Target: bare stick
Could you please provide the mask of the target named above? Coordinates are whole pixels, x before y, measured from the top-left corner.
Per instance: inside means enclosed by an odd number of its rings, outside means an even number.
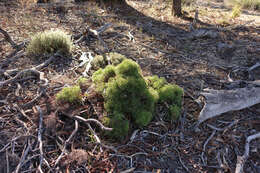
[[[41,92],[40,90],[40,93],[37,93],[37,96],[30,101],[23,105],[22,104],[22,108],[26,108],[30,107],[40,98],[45,94],[45,90],[40,88]]]
[[[203,146],[203,150],[201,155],[201,159],[202,159],[204,165],[206,165],[206,160],[205,162],[204,156],[206,149],[206,147],[210,140],[212,139],[216,132],[216,130],[214,130],[210,136],[206,141]]]
[[[60,160],[64,154],[66,150],[66,148],[68,144],[72,139],[74,135],[75,135],[78,130],[78,122],[79,121],[75,120],[75,128],[71,135],[69,137],[65,142],[61,153],[55,163],[54,167],[56,167]]]
[[[91,132],[94,136],[98,144],[101,144],[101,140],[100,139],[95,132],[89,123],[87,123],[88,126]],[[101,146],[100,147],[100,151],[103,152],[103,150]]]
[[[9,173],[9,169],[10,171],[9,166],[9,158],[7,150],[6,153],[6,160],[7,166],[6,167],[6,171]]]
[[[39,172],[43,173],[41,166],[44,158],[43,155],[43,147],[42,138],[42,134],[43,128],[42,130],[43,126],[42,128],[43,124],[42,126],[43,122],[43,114],[41,108],[38,106],[36,106],[36,108],[39,113],[39,122],[38,135],[38,139],[40,154],[40,162],[38,168]]]
[[[52,56],[47,60],[43,63],[35,67],[28,69],[23,70],[19,72],[16,76],[10,79],[3,81],[0,82],[0,87],[4,87],[2,86],[7,85],[14,82],[15,81],[20,77],[24,75],[22,74],[35,74],[37,77],[42,78],[43,78],[43,73],[39,71],[37,70],[39,70],[51,63],[55,58],[55,54],[54,56]],[[45,82],[47,81],[44,78]]]
[[[17,104],[13,104],[13,105],[21,114],[23,116],[28,120],[29,120],[32,125],[34,125],[34,123],[30,117],[26,115],[26,114],[23,109],[18,106]]]
[[[31,148],[29,143],[28,142],[27,147],[24,151],[22,155],[22,157],[19,163],[16,168],[15,173],[19,173],[20,168],[23,166],[25,159],[28,153],[30,148]]]
[[[223,128],[219,128],[212,126],[214,125],[207,124],[207,126],[214,130],[219,131],[224,131],[224,132],[234,125],[234,124],[238,123],[238,120],[235,120],[232,122],[227,126]]]
[[[73,116],[72,118],[76,120],[77,120],[87,123],[91,122],[95,122],[98,126],[100,126],[101,129],[104,130],[112,131],[112,128],[105,127],[102,123],[95,119],[89,118],[90,119],[86,119],[82,117],[78,116]]]
[[[25,137],[36,137],[32,135],[20,135],[22,136],[18,136],[14,138],[0,150],[0,153],[6,150],[9,146],[10,144],[11,146],[11,142],[12,143],[20,138]]]
[[[181,164],[186,171],[186,172],[190,172],[188,168],[189,167],[186,167],[182,160],[180,156],[180,153],[178,149],[174,148],[173,149],[178,153],[178,157]]]
[[[255,139],[260,138],[260,132],[259,132],[255,134],[248,137],[247,136],[245,147],[245,151],[243,156],[239,156],[237,157],[237,161],[235,173],[243,173],[243,168],[246,161],[249,156],[250,148],[249,149],[250,145],[249,147],[251,141]]]
[[[0,31],[4,36],[7,42],[8,41],[10,43],[13,48],[17,48],[17,44],[12,40],[10,36],[6,31],[1,28],[0,27]]]
[[[100,34],[105,31],[112,26],[113,26],[112,23],[108,23],[98,29],[97,32],[99,34]]]

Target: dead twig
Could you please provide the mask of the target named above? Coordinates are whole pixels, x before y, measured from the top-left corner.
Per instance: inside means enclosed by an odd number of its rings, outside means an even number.
[[[42,168],[41,168],[44,157],[43,154],[43,146],[42,139],[43,123],[43,114],[41,108],[38,106],[36,106],[36,108],[39,113],[39,120],[38,135],[38,141],[40,153],[40,162],[38,168],[39,172],[43,173]]]
[[[100,143],[101,145],[101,140],[100,139],[95,132],[89,123],[87,123],[88,126],[91,132],[94,136],[94,137],[99,145]],[[103,152],[103,150],[101,146],[100,147],[100,151]]]
[[[213,130],[212,134],[210,136],[205,142],[203,146],[203,150],[201,155],[201,159],[202,159],[204,165],[207,165],[207,160],[204,159],[204,155],[206,150],[206,147],[210,140],[212,139],[216,132],[216,130]]]
[[[25,148],[22,154],[22,156],[20,160],[20,161],[15,170],[15,173],[19,173],[19,171],[23,165],[26,158],[28,154],[31,147],[28,141],[27,142],[27,147],[25,147],[26,149]]]
[[[232,122],[227,126],[223,128],[219,128],[212,126],[214,125],[207,124],[208,127],[214,130],[219,131],[224,131],[224,132],[234,125],[238,123],[239,120],[235,120]]]
[[[7,166],[6,167],[6,171],[9,172],[10,171],[9,164],[10,166],[9,161],[8,151],[6,151],[6,162]]]
[[[35,75],[39,78],[45,81],[45,84],[43,85],[46,85],[47,81],[48,80],[43,77],[44,73],[37,70],[39,70],[50,64],[55,58],[58,55],[53,55],[55,56],[52,56],[47,60],[43,63],[35,67],[29,68],[31,69],[26,69],[21,71],[14,77],[10,79],[3,81],[0,82],[0,88],[11,83],[15,82],[16,80],[24,75],[30,75],[34,74]]]
[[[84,117],[76,116],[72,116],[74,117],[70,117],[72,118],[79,121],[86,123],[94,122],[95,123],[103,130],[113,131],[112,130],[112,128],[105,127],[102,123],[95,119],[90,118],[88,119],[82,118]]]
[[[243,168],[246,161],[249,156],[250,148],[249,149],[250,145],[249,147],[251,141],[255,139],[260,138],[260,132],[259,132],[255,134],[248,137],[247,136],[245,147],[245,151],[243,155],[244,156],[237,156],[237,161],[235,173],[243,173]]]
[[[4,36],[7,42],[8,41],[15,50],[18,46],[11,38],[9,34],[4,30],[1,28],[0,27],[0,31]]]
[[[55,168],[58,164],[63,155],[65,154],[66,148],[68,144],[72,139],[74,135],[75,135],[78,130],[78,122],[79,121],[75,120],[75,128],[69,137],[65,142],[61,153],[55,162],[54,166]]]
[[[9,146],[10,145],[15,141],[23,137],[36,137],[32,135],[20,135],[22,136],[18,136],[14,138],[8,143],[0,150],[0,153],[6,150]]]
[[[189,167],[186,167],[182,160],[180,156],[180,153],[178,149],[174,148],[173,148],[177,153],[178,154],[178,158],[182,166],[186,171],[186,172],[190,172],[191,171],[187,168]]]
[[[26,103],[23,105],[22,104],[22,108],[28,108],[32,106],[38,99],[39,101],[39,97],[40,98],[45,94],[45,90],[43,88],[39,88],[38,93],[37,91],[37,96],[30,101]]]

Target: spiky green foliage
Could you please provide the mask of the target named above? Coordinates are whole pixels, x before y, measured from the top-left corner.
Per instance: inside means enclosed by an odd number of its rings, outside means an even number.
[[[157,90],[161,88],[168,83],[167,82],[165,79],[166,78],[160,78],[157,76],[150,76],[146,78],[146,80],[149,86],[150,86],[156,90]]]
[[[117,138],[119,136],[124,137],[128,132],[129,127],[129,123],[125,123],[130,121],[135,126],[142,127],[147,125],[151,121],[153,117],[153,113],[155,104],[158,99],[158,95],[155,90],[147,86],[146,82],[141,73],[140,68],[138,64],[131,60],[126,59],[123,62],[116,66],[109,65],[104,69],[100,69],[93,74],[92,79],[96,87],[96,91],[103,95],[105,103],[104,104],[105,110],[108,112],[109,116],[105,117],[110,127],[115,128],[111,135]],[[114,123],[114,121],[121,121],[121,119],[125,119],[125,122],[123,124],[118,123]]]
[[[65,103],[67,102],[72,104],[76,104],[81,102],[82,98],[82,96],[80,86],[76,85],[75,86],[67,87],[63,88],[56,96],[56,100],[60,103]]]
[[[109,65],[104,69],[100,69],[93,74],[92,79],[96,85],[96,91],[100,93],[102,93],[104,91],[106,84],[110,78],[111,78],[115,77],[116,73],[115,75],[115,70],[114,66],[110,65]]]
[[[114,112],[116,113],[111,114],[113,115],[108,117],[103,117],[102,122],[107,126],[113,127],[113,130],[110,132],[106,131],[105,133],[109,136],[113,138],[116,138],[121,139],[128,134],[129,128],[129,121],[125,118],[123,114]]]
[[[100,69],[93,74],[92,79],[95,85],[95,90],[104,97],[104,107],[108,114],[108,116],[103,117],[103,122],[107,125],[113,128],[113,131],[109,133],[109,136],[117,138],[121,138],[128,134],[129,127],[129,123],[132,123],[131,127],[143,127],[148,125],[152,119],[157,101],[166,102],[172,106],[169,109],[170,119],[175,119],[179,116],[181,109],[182,89],[176,85],[169,85],[164,78],[160,78],[157,76],[153,76],[145,78],[142,75],[140,66],[132,60],[126,59],[121,63],[116,66],[110,65],[103,69]]]
[[[168,115],[166,118],[169,120],[173,120],[177,119],[180,115],[181,113],[181,109],[183,93],[183,89],[176,85],[168,84],[164,78],[160,78],[157,76],[146,77],[147,84],[151,87],[157,92],[159,96],[158,97],[159,103],[161,103],[166,102],[169,106],[170,104]]]
[[[168,84],[159,89],[159,100],[162,102],[167,102],[171,104],[175,104],[179,106],[181,106],[182,96],[183,96],[183,92],[182,88],[178,87],[180,86]]]
[[[105,68],[109,63],[110,61],[111,65],[114,65],[115,66],[121,63],[122,61],[126,59],[127,58],[123,55],[115,52],[109,52],[111,53],[107,53],[104,55],[96,55],[93,60],[92,63],[93,69],[98,70],[100,68]]]
[[[87,82],[87,78],[81,77],[77,80],[77,84],[79,85],[83,85]]]
[[[30,42],[26,49],[27,54],[30,55],[38,56],[39,55],[46,55],[53,54],[57,52],[63,55],[67,55],[71,53],[73,45],[73,43],[70,36],[68,35],[64,32],[60,30],[51,30],[47,31],[38,33],[33,36],[32,37]]]
[[[96,55],[91,63],[92,64],[92,68],[95,70],[99,70],[97,69],[103,68],[107,65],[107,61],[105,57],[106,56],[100,55]]]
[[[117,65],[121,63],[122,61],[126,59],[127,58],[123,55],[115,52],[110,52],[112,53],[107,53],[106,55],[107,59],[111,61],[111,64],[116,66]]]
[[[181,111],[181,107],[174,104],[170,106],[170,117],[168,117],[172,120],[174,120],[178,119],[179,115],[180,117]]]

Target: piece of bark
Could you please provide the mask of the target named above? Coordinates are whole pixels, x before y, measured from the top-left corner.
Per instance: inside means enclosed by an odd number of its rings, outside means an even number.
[[[249,87],[235,89],[231,90],[217,90],[207,89],[202,92],[201,95],[205,97],[205,104],[203,108],[200,113],[198,121],[199,121],[199,124],[204,121],[210,118],[212,118],[226,112],[236,110],[240,110],[254,105],[260,103],[260,87],[254,86],[247,86]]]

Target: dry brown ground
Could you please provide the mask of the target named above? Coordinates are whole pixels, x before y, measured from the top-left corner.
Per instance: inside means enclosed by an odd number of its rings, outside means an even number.
[[[43,151],[45,160],[42,165],[43,172],[104,172],[119,172],[125,170],[133,172],[235,172],[236,157],[243,154],[246,137],[260,131],[260,104],[240,111],[228,112],[219,117],[207,121],[200,126],[200,132],[195,132],[193,128],[201,108],[195,101],[201,90],[206,88],[221,89],[227,89],[228,74],[234,80],[253,80],[248,78],[247,69],[260,61],[260,13],[245,11],[241,16],[235,19],[229,19],[230,10],[223,7],[220,3],[203,1],[190,7],[185,7],[186,14],[185,18],[173,18],[170,14],[170,5],[163,0],[143,1],[128,0],[127,4],[107,5],[103,4],[100,6],[93,1],[79,4],[72,3],[40,5],[19,3],[13,1],[0,1],[0,27],[9,33],[13,40],[17,43],[25,42],[33,33],[53,28],[63,29],[74,36],[84,33],[87,27],[97,29],[109,22],[114,25],[100,35],[108,47],[107,51],[96,37],[86,34],[84,41],[78,44],[73,57],[63,62],[54,62],[41,70],[49,81],[45,94],[27,107],[23,106],[38,95],[40,83],[35,77],[25,76],[16,82],[0,88],[0,172],[14,171],[21,172],[36,172],[40,163],[41,153],[38,140],[39,118],[39,111],[35,106],[39,106],[43,113],[44,129],[42,133]],[[102,145],[98,144],[88,125],[80,122],[77,132],[66,146],[66,153],[55,167],[55,164],[67,140],[75,128],[74,120],[56,111],[53,101],[56,93],[66,84],[73,84],[81,74],[83,69],[74,69],[79,63],[79,57],[82,52],[92,52],[94,56],[108,51],[122,53],[140,64],[145,75],[152,74],[165,77],[168,82],[176,83],[185,89],[185,93],[182,117],[176,122],[171,123],[163,122],[157,117],[164,112],[158,111],[155,119],[147,128],[136,130],[135,137],[130,139],[131,135],[124,141],[114,142],[101,138]],[[23,54],[23,49],[18,53],[23,55],[16,58],[10,55],[14,50],[0,33],[0,75],[1,82],[11,77],[2,74],[5,70],[16,69],[20,70],[32,67],[42,62],[42,60],[36,60]],[[95,97],[85,102],[83,106],[75,110],[69,109],[71,114],[97,118],[102,101]],[[250,156],[244,168],[245,172],[260,172],[259,141],[255,140],[251,144]],[[197,7],[199,11],[199,16],[195,30],[189,30]],[[233,47],[225,51],[219,46],[222,42]],[[214,129],[210,128],[209,124],[226,130],[214,132]],[[100,131],[99,127],[90,123],[99,137]],[[197,30],[203,30],[203,35],[196,35]],[[255,75],[254,79],[259,79],[259,75]],[[206,142],[212,134],[212,138]]]

